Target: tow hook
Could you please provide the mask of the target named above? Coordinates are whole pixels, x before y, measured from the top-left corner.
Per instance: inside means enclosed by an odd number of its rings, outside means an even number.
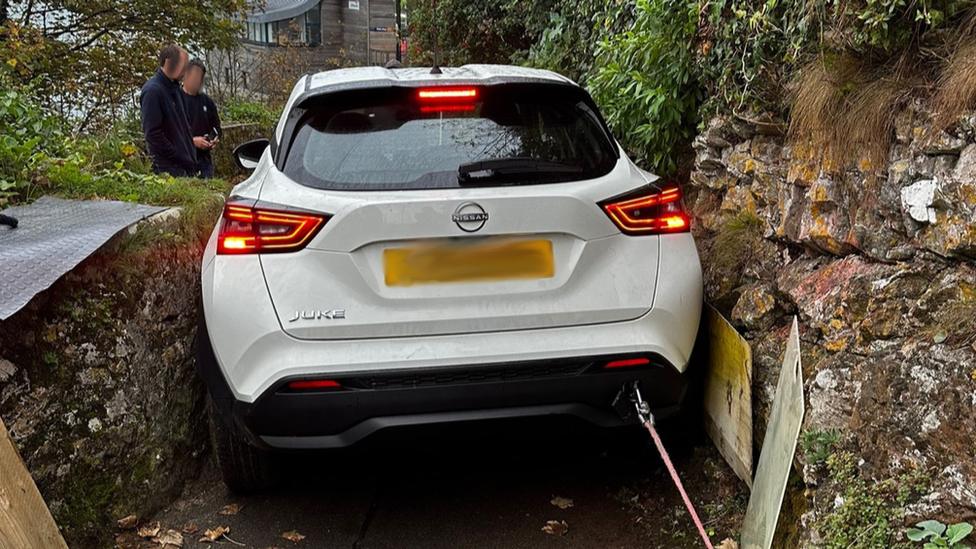
[[[642,398],[638,381],[624,383],[612,402],[612,407],[624,421],[629,423],[635,421],[643,425],[650,435],[693,521],[704,544],[707,549],[714,549],[709,537],[706,532],[704,526],[687,494],[672,462],[655,427],[655,420],[648,403]]]

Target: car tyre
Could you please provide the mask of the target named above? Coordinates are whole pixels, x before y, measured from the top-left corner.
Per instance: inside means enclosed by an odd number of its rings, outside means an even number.
[[[225,484],[232,492],[243,494],[265,490],[276,485],[279,477],[273,454],[269,451],[254,447],[245,440],[234,426],[229,424],[217,411],[212,400],[208,397],[208,412],[212,446],[215,458]]]

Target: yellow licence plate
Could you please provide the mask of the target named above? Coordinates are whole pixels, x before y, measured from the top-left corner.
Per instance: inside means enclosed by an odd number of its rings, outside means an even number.
[[[548,240],[492,240],[476,243],[455,243],[384,249],[385,282],[387,286],[409,286],[417,284],[551,278],[554,274],[554,264],[552,242]]]

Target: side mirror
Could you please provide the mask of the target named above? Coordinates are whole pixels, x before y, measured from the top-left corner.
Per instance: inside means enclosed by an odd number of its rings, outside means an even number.
[[[252,170],[257,167],[261,157],[270,144],[269,140],[264,138],[260,138],[243,143],[235,148],[233,153],[235,160],[239,167],[248,170]]]

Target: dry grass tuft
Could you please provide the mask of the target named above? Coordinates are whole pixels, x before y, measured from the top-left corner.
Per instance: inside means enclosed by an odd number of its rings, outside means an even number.
[[[838,173],[854,166],[867,173],[883,169],[893,138],[896,113],[909,96],[911,85],[900,63],[895,63],[894,68],[880,69],[873,68],[861,60],[847,54],[825,54],[801,69],[796,81],[789,132],[790,139],[800,150],[808,152],[808,157],[797,160],[820,164],[826,172]]]
[[[972,36],[958,47],[944,68],[933,99],[934,123],[936,131],[944,130],[954,124],[963,114],[976,108],[976,36]]]

